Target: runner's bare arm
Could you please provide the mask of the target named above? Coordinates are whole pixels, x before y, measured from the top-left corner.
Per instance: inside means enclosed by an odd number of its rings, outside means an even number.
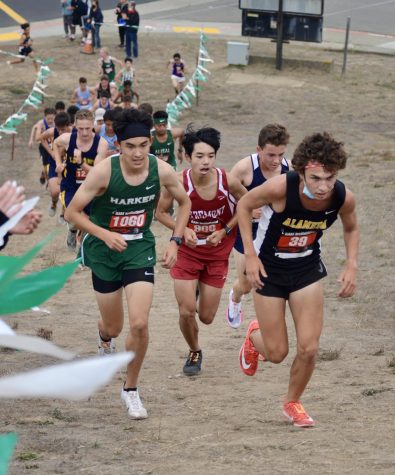
[[[238,178],[243,185],[249,185],[251,181],[252,177],[252,169],[251,160],[250,156],[247,156],[237,162],[232,168],[230,174],[236,178]]]
[[[98,166],[93,168],[84,181],[74,196],[68,207],[66,208],[65,219],[73,224],[78,228],[102,240],[111,249],[121,252],[127,248],[127,243],[120,234],[112,232],[94,224],[84,212],[84,208],[91,202],[94,197],[102,194],[108,186],[111,172],[111,165],[110,161],[105,161]]]
[[[237,214],[233,214],[235,215],[226,223],[226,227],[214,232],[208,236],[206,240],[209,245],[217,246],[222,240],[226,238],[227,229],[233,229],[237,224]],[[239,179],[234,177],[229,173],[227,173],[227,178],[229,190],[232,195],[239,201],[242,196],[247,193],[246,189],[241,183]]]
[[[177,158],[180,164],[183,162],[184,158],[184,152],[182,144],[184,137],[184,129],[180,128],[172,128],[172,134],[174,139],[178,141],[177,152]]]
[[[42,123],[42,120],[40,120],[34,124],[31,130],[31,131],[28,144],[30,148],[32,148],[34,143],[37,141],[37,136],[38,128],[40,124],[41,121]]]
[[[101,138],[99,142],[97,154],[94,164],[95,166],[106,158],[107,158],[108,154],[108,143],[105,139]]]
[[[43,132],[39,135],[37,140],[44,148],[47,152],[47,153],[53,157],[53,152],[49,145],[48,140],[53,141],[54,133],[54,128],[52,127]]]
[[[348,190],[346,190],[346,197],[343,205],[339,212],[343,227],[343,233],[347,257],[345,266],[338,279],[341,283],[341,287],[337,296],[345,298],[351,296],[355,293],[356,285],[357,262],[359,243],[359,228],[357,222],[355,207],[355,199],[352,193]]]
[[[253,244],[251,223],[253,210],[269,204],[273,204],[284,199],[286,195],[286,180],[285,175],[280,175],[269,180],[263,184],[251,190],[242,197],[238,204],[237,213],[239,227],[243,242],[246,267],[246,273],[249,283],[255,288],[260,288],[264,285],[260,278],[260,274],[266,277],[266,272],[262,263],[255,251]]]
[[[72,94],[71,96],[70,103],[71,105],[72,103],[72,105],[77,103],[77,89],[75,89]]]
[[[63,160],[66,154],[66,151],[68,147],[71,134],[67,133],[68,134],[63,134],[53,141],[53,156],[56,163],[56,173],[62,173],[65,167]]]
[[[184,231],[188,222],[191,206],[191,202],[177,174],[171,166],[157,158],[158,166],[158,171],[161,184],[178,203],[178,210],[173,233],[174,236],[181,237],[184,235]],[[174,241],[170,241],[166,249],[162,259],[162,266],[165,268],[170,268],[174,266],[177,258],[178,246]]]
[[[162,224],[168,228],[174,231],[175,226],[175,222],[171,215],[170,216],[169,210],[173,202],[173,198],[169,191],[165,188],[161,188],[160,198],[156,208],[155,215],[156,219]]]

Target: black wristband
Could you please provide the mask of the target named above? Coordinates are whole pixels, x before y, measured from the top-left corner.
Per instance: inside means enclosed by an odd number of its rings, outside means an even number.
[[[230,235],[232,231],[232,228],[228,227],[230,226],[225,225],[225,227],[224,227],[226,235]]]
[[[170,239],[170,241],[172,241],[176,242],[177,246],[180,246],[182,243],[182,237],[174,236],[173,235]]]

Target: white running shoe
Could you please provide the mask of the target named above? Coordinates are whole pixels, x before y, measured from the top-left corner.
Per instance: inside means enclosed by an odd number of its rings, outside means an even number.
[[[59,224],[63,225],[67,225],[67,223],[64,218],[64,216],[65,215],[61,214],[58,219]]]
[[[112,337],[111,340],[107,342],[103,341],[99,333],[98,340],[98,354],[101,356],[110,355],[108,354],[116,353],[116,350],[115,341]]]
[[[241,300],[238,304],[233,301],[233,289],[232,289],[229,294],[229,301],[226,313],[227,324],[228,322],[229,326],[235,329],[239,327],[240,326],[243,319],[243,315],[242,306]]]
[[[48,214],[50,217],[54,217],[56,214],[57,206],[50,205],[49,209],[48,210]]]
[[[69,250],[70,251],[75,252],[77,247],[77,230],[73,231],[69,230],[68,231],[66,242],[67,247]]]
[[[125,403],[127,407],[129,416],[133,419],[144,419],[148,417],[147,412],[143,405],[139,396],[138,390],[134,391],[125,391],[123,388],[121,391],[121,398]]]

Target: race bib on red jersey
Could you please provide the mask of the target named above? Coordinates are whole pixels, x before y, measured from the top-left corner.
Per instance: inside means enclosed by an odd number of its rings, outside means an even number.
[[[214,232],[222,229],[222,224],[218,221],[209,222],[205,222],[203,223],[198,221],[192,220],[190,220],[188,224],[188,228],[192,229],[195,233],[196,234],[198,239],[201,240],[205,239]]]

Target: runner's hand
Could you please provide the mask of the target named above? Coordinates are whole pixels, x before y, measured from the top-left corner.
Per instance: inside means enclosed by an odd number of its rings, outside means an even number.
[[[267,274],[261,261],[258,256],[254,255],[248,255],[250,256],[245,256],[246,274],[248,281],[253,288],[262,288],[264,284],[261,280],[260,274],[267,278]]]
[[[61,164],[57,164],[56,166],[56,170],[55,170],[57,174],[59,174],[63,173],[63,172],[65,168],[65,164],[62,162]]]
[[[260,219],[261,215],[262,215],[262,211],[261,208],[257,208],[259,209],[254,209],[252,213],[252,218],[255,219]]]
[[[16,185],[16,183],[11,183],[9,180],[0,187],[0,210],[9,218],[16,214],[20,209],[25,198],[24,192],[24,188]]]
[[[206,237],[206,243],[211,246],[215,247],[222,242],[220,241],[226,237],[226,234],[225,229],[220,229],[222,230],[215,231],[210,235]]]
[[[32,210],[23,217],[11,231],[14,234],[31,234],[35,230],[42,219],[42,213],[36,210]]]
[[[74,159],[78,166],[82,164],[82,155],[80,150],[76,149],[74,151]]]
[[[351,297],[355,293],[356,287],[356,274],[357,270],[355,266],[347,265],[341,273],[338,280],[341,284],[341,287],[338,293],[338,296],[344,298]]]
[[[168,244],[168,245],[161,260],[161,264],[163,268],[167,269],[171,269],[175,264],[177,259],[178,246],[176,242],[172,241]]]
[[[184,232],[184,239],[185,243],[188,247],[195,248],[197,244],[197,240],[198,241],[196,233],[191,229],[190,228],[186,228]]]
[[[114,232],[108,231],[105,236],[104,240],[105,244],[110,248],[108,249],[114,250],[119,252],[123,252],[127,247],[127,243],[122,235],[118,233]]]

